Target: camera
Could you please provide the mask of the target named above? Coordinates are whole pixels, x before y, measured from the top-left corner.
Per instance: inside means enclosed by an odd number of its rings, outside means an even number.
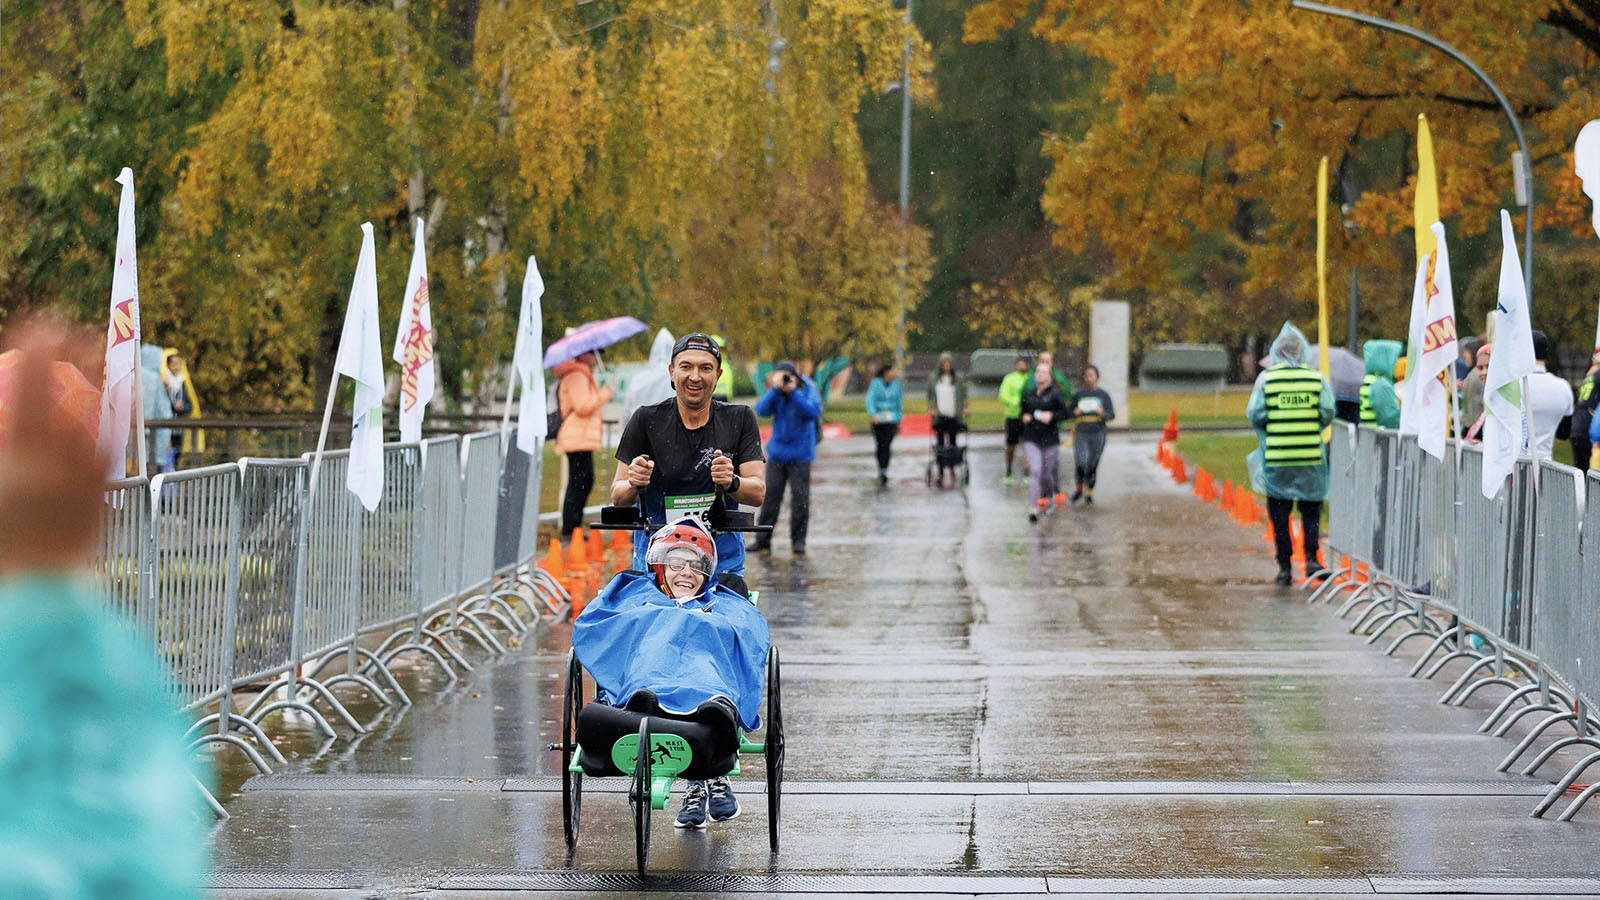
[[[786,386],[793,386],[795,382],[794,376],[788,373],[784,373],[781,378],[782,383]]]

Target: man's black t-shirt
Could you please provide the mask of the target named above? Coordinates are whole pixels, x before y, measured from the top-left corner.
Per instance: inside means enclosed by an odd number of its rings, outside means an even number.
[[[636,410],[623,429],[615,456],[624,466],[640,455],[649,455],[656,464],[650,486],[640,493],[644,512],[650,522],[660,524],[708,507],[715,495],[715,488],[709,472],[714,450],[731,458],[736,472],[747,461],[765,461],[754,411],[748,406],[712,401],[708,424],[695,429],[685,428],[674,397]],[[717,536],[718,571],[743,571],[743,541],[738,533]],[[738,507],[733,501],[725,501],[729,509]]]

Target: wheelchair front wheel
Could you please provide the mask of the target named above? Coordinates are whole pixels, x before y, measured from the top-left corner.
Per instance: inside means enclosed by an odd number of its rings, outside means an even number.
[[[781,669],[778,649],[775,645],[769,650],[767,678],[768,693],[765,750],[767,773],[767,796],[770,850],[774,854],[779,853],[780,835],[781,801],[785,749],[781,703]]]
[[[564,836],[569,853],[575,851],[579,836],[581,812],[582,773],[572,771],[572,763],[578,748],[576,737],[576,721],[582,706],[582,668],[574,652],[569,654],[567,685],[563,704],[561,761],[562,769],[563,815]]]
[[[648,716],[641,718],[633,783],[628,794],[633,807],[635,829],[637,870],[641,878],[646,876],[648,861],[652,804],[651,791],[652,786],[651,769],[651,735]]]

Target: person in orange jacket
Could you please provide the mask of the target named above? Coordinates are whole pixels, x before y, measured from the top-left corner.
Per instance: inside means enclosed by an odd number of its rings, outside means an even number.
[[[593,452],[602,448],[601,410],[614,394],[610,387],[598,387],[593,372],[600,359],[594,350],[554,367],[553,374],[560,379],[556,392],[562,422],[555,438],[555,452],[566,455],[568,462],[568,482],[563,504],[561,534],[565,538],[581,524],[584,505],[594,486]]]

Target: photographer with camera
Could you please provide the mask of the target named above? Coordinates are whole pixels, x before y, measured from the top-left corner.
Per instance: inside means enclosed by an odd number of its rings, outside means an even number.
[[[772,433],[767,445],[767,491],[758,516],[758,524],[774,525],[780,513],[785,485],[789,485],[792,497],[790,535],[794,554],[802,555],[806,552],[811,464],[814,459],[818,432],[817,424],[822,412],[819,393],[810,379],[800,375],[792,361],[779,362],[767,379],[768,389],[755,406],[756,415],[773,419]],[[754,550],[770,550],[771,534],[763,534],[755,541]]]

